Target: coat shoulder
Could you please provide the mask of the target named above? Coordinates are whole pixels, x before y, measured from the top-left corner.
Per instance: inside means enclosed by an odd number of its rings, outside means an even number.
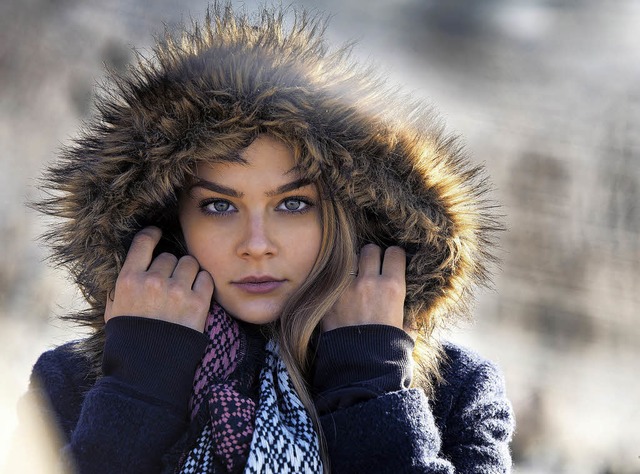
[[[504,378],[501,370],[498,365],[473,350],[451,342],[445,342],[443,346],[445,355],[441,368],[442,381],[437,385],[432,402],[432,409],[438,425],[442,429],[446,429],[451,413],[459,409],[463,406],[484,400],[500,400],[508,405]]]
[[[450,381],[455,378],[464,377],[471,373],[481,370],[494,371],[496,375],[500,375],[500,370],[496,364],[477,352],[469,348],[448,341],[443,343],[443,347],[445,355],[442,368],[442,373],[445,380]]]
[[[77,421],[85,394],[95,382],[89,371],[90,365],[88,359],[78,351],[76,342],[69,342],[41,354],[33,368],[30,381],[29,392],[38,392],[44,399],[48,401],[50,410],[67,436]]]
[[[53,388],[62,385],[82,385],[86,382],[89,371],[89,362],[77,349],[77,342],[73,341],[64,344],[47,351],[41,354],[34,365],[31,378],[32,383],[38,383],[44,388],[48,387]]]

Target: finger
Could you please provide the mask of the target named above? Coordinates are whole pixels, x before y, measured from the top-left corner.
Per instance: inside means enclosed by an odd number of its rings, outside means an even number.
[[[188,255],[180,258],[176,265],[171,278],[178,281],[184,285],[191,288],[200,268],[198,262],[194,257]]]
[[[361,249],[359,261],[359,268],[358,275],[366,275],[368,276],[380,274],[381,253],[381,248],[374,244],[367,244]]]
[[[211,299],[215,287],[213,278],[211,276],[207,271],[203,270],[197,273],[197,275],[192,288],[195,293],[200,295],[208,299]]]
[[[400,278],[404,281],[406,269],[406,255],[404,250],[400,247],[396,246],[388,247],[385,252],[381,271],[382,275],[392,278]]]
[[[149,267],[148,272],[168,278],[171,277],[178,262],[177,257],[172,254],[165,252],[156,257],[153,261]]]
[[[162,233],[160,229],[154,226],[150,226],[144,228],[135,235],[132,242],[121,270],[125,272],[132,271],[146,271],[150,266],[153,256],[153,252],[161,237]]]

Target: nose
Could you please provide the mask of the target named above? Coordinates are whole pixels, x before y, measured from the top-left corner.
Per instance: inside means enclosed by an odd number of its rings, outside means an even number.
[[[238,255],[244,258],[257,258],[275,256],[277,253],[277,246],[274,240],[266,218],[263,214],[249,215],[243,226],[244,228],[238,246]]]

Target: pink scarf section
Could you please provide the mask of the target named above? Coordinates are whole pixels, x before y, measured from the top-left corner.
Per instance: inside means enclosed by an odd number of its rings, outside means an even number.
[[[237,322],[228,315],[216,302],[207,318],[205,333],[209,335],[209,342],[204,356],[195,372],[192,396],[190,402],[191,419],[195,418],[204,403],[208,404],[214,449],[217,457],[230,473],[237,471],[245,465],[253,435],[256,405],[254,400],[238,391],[239,382],[231,376],[238,366],[241,349],[241,333]]]

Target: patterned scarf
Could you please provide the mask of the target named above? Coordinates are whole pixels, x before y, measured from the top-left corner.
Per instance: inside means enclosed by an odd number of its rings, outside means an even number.
[[[290,474],[301,472],[322,473],[322,465],[319,453],[319,441],[310,419],[294,388],[285,366],[279,355],[278,345],[273,341],[267,341],[265,361],[259,376],[259,391],[257,407],[249,388],[255,383],[248,347],[248,338],[237,323],[216,303],[207,318],[206,331],[210,338],[205,354],[196,371],[190,407],[192,420],[202,413],[207,413],[208,420],[193,449],[186,454],[180,472],[184,474],[197,473],[235,473],[244,472],[250,474],[268,472]]]

